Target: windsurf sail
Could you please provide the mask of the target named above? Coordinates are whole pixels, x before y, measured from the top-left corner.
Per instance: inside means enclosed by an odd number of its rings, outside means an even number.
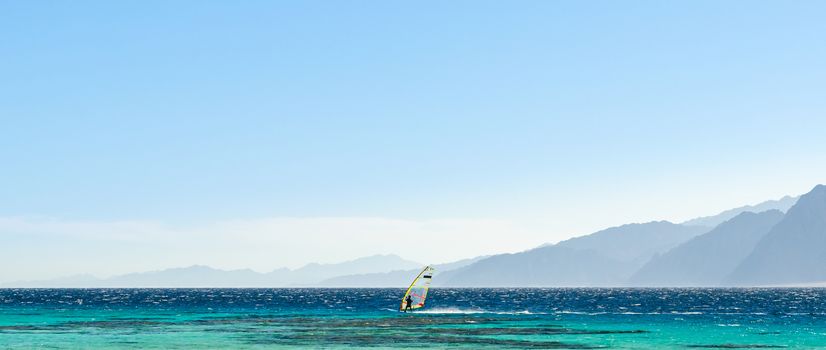
[[[424,306],[428,291],[435,269],[427,265],[417,276],[410,285],[403,297],[401,302],[400,311],[413,310],[420,308]],[[408,295],[410,298],[410,304],[408,309]]]

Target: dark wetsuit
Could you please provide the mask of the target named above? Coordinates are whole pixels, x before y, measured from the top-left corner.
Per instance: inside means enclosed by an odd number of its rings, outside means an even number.
[[[412,297],[408,295],[406,299],[406,303],[405,312],[409,310],[412,311]]]

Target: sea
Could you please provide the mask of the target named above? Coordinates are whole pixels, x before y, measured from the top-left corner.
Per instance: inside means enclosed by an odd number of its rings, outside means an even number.
[[[458,289],[432,288],[423,311],[402,314],[398,310],[403,289],[0,289],[0,349],[237,349],[530,349],[763,349],[772,348],[805,349],[826,348],[826,289],[641,289],[589,288],[541,289],[525,288],[503,289]]]

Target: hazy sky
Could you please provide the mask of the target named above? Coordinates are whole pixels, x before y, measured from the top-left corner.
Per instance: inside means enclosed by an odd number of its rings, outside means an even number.
[[[0,265],[0,281],[91,273],[99,276],[199,263],[222,268],[250,267],[260,271],[315,261],[334,262],[377,253],[394,253],[419,262],[442,262],[482,254],[520,250],[625,223],[665,219],[677,222],[743,205],[805,192],[826,179],[826,1],[505,1],[396,2],[376,1],[53,1],[4,1],[0,3]]]

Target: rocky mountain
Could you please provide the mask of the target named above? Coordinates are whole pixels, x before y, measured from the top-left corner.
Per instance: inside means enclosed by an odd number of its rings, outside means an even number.
[[[715,215],[697,218],[681,223],[687,225],[714,227],[739,215],[744,212],[751,212],[758,213],[770,210],[778,210],[784,213],[788,211],[797,201],[799,197],[784,196],[783,198],[776,200],[770,200],[754,205],[749,205],[727,210]]]
[[[560,242],[556,245],[579,250],[589,250],[594,251],[604,256],[620,261],[632,263],[641,266],[656,254],[664,252],[700,234],[707,232],[710,228],[676,224],[666,221],[656,221],[642,224],[628,224],[599,231],[589,235],[574,238]]]
[[[436,266],[437,272],[433,285],[440,287],[585,287],[618,286],[714,286],[723,285],[756,286],[822,285],[826,282],[826,186],[819,185],[807,194],[728,210],[717,215],[695,219],[679,224],[663,221],[629,224],[610,228],[587,235],[517,253],[479,257]],[[47,281],[31,281],[6,284],[2,287],[359,287],[404,287],[424,264],[405,260],[395,255],[377,255],[334,264],[310,264],[294,270],[282,268],[264,274],[247,269],[226,271],[198,265],[188,267],[122,275],[104,279],[83,275]]]
[[[441,280],[448,286],[486,287],[523,286],[615,286],[624,285],[629,277],[653,256],[664,252],[708,230],[706,227],[681,225],[663,221],[640,224],[631,224],[610,228],[585,236],[515,254],[503,254],[490,257],[442,276]]]
[[[826,186],[818,185],[811,191],[801,197],[780,222],[775,225],[757,244],[753,250],[727,279],[728,283],[735,285],[783,285],[821,282],[826,281]]]
[[[770,210],[760,213],[744,212],[729,220],[722,223],[709,232],[691,239],[663,254],[655,257],[634,274],[630,280],[630,284],[636,286],[720,286],[723,281],[754,248],[757,243],[783,218],[784,214],[778,210]]]

